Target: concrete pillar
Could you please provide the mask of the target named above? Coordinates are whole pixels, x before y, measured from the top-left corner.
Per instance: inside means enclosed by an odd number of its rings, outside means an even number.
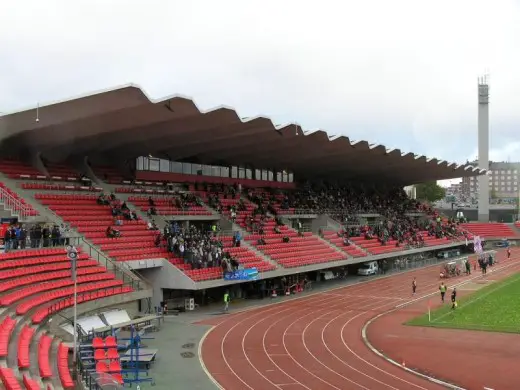
[[[483,77],[479,79],[478,88],[478,160],[479,168],[489,170],[489,87],[487,77]],[[478,177],[479,190],[478,205],[478,220],[481,222],[489,222],[489,175],[482,175]]]

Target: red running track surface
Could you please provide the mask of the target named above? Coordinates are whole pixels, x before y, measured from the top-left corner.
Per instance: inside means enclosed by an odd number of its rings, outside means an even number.
[[[439,266],[426,268],[345,287],[304,297],[223,316],[216,319],[200,322],[214,326],[206,336],[201,347],[204,366],[222,389],[267,390],[304,389],[311,390],[332,389],[341,390],[354,389],[377,390],[383,389],[404,390],[439,390],[445,387],[418,376],[388,362],[371,351],[364,342],[361,335],[364,325],[371,319],[399,305],[427,299],[422,297],[438,291],[439,279]],[[418,289],[417,299],[411,296],[411,284],[413,277],[417,277]],[[418,361],[427,361],[430,353],[426,349],[413,357]],[[450,280],[448,284],[465,282],[477,275],[465,276]],[[464,370],[467,364],[457,362],[458,370]],[[495,269],[508,265],[504,261]]]

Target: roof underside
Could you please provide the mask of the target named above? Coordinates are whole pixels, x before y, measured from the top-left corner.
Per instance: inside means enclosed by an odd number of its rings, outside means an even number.
[[[0,117],[0,153],[12,155],[41,152],[45,158],[57,162],[88,156],[91,161],[124,161],[148,154],[176,161],[188,161],[211,165],[247,165],[257,168],[293,171],[298,179],[337,178],[348,180],[362,180],[385,181],[403,185],[427,181],[479,175],[485,171],[466,165],[459,165],[402,152],[398,149],[390,150],[381,145],[373,145],[365,141],[353,142],[347,137],[329,137],[325,131],[306,133],[296,123],[278,127],[267,117],[241,119],[233,108],[223,107],[201,111],[191,99],[179,96],[153,101],[137,86],[131,85],[62,102],[58,102],[6,115]]]

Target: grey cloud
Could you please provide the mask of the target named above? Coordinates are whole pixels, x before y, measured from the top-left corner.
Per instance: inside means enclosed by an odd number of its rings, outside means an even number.
[[[491,97],[492,145],[496,154],[511,140],[520,122],[516,96],[520,81],[517,71],[520,65],[520,38],[519,7],[513,0],[463,0],[456,2],[445,0],[428,3],[410,0],[322,1],[264,1],[158,0],[141,1],[61,0],[8,2],[0,0],[3,8],[0,22],[0,112],[132,82],[140,84],[153,98],[178,93],[194,97],[202,109],[224,104],[234,106],[242,116],[270,115],[278,123],[295,121],[310,129],[322,128],[335,135],[344,135],[448,160],[464,161],[476,148],[476,78],[487,68],[491,68]]]

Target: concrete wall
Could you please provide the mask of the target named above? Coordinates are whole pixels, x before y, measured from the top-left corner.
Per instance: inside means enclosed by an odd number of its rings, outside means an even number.
[[[326,215],[319,215],[318,217],[313,220],[312,219],[311,228],[313,233],[317,234],[320,228],[324,227],[328,228],[332,230],[337,230],[341,229],[341,224]]]

